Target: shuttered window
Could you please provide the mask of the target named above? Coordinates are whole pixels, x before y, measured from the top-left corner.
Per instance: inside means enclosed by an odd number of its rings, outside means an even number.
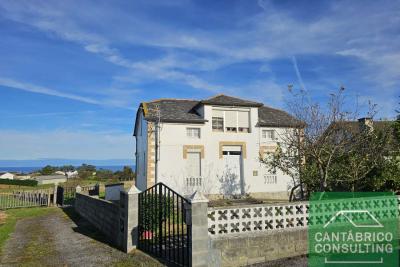
[[[187,178],[196,177],[200,177],[201,175],[201,153],[199,152],[188,152],[187,155],[186,164],[187,174]]]
[[[235,111],[225,111],[225,117],[226,123],[226,127],[237,127],[237,112]]]
[[[223,110],[221,110],[213,109],[212,112],[212,117],[224,118],[223,117]]]

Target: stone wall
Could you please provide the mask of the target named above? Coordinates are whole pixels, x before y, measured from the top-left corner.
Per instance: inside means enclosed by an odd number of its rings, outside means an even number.
[[[75,209],[78,214],[87,220],[101,232],[104,234],[111,243],[118,247],[122,247],[121,246],[122,235],[120,229],[120,209],[118,205],[106,200],[100,199],[96,196],[90,196],[83,193],[76,193],[75,205]]]
[[[210,237],[209,242],[209,266],[244,266],[256,263],[261,263],[284,258],[298,256],[307,254],[307,229],[285,229],[285,230],[244,234],[234,236],[230,235],[214,237]]]

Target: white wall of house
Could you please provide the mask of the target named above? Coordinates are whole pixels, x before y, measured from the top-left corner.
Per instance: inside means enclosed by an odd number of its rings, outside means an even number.
[[[146,177],[147,167],[147,121],[143,117],[143,113],[139,111],[138,121],[139,125],[137,125],[136,142],[136,185],[138,189],[144,191],[147,187],[147,182]]]
[[[202,185],[197,188],[208,194],[220,194],[224,184],[220,183],[219,178],[226,176],[226,160],[220,157],[219,146],[219,142],[242,142],[246,143],[246,158],[243,157],[243,151],[241,158],[242,179],[244,180],[244,189],[246,193],[278,192],[282,192],[286,193],[292,185],[290,177],[277,170],[276,178],[267,179],[268,170],[259,161],[259,149],[260,145],[275,145],[280,140],[268,140],[262,138],[262,130],[276,130],[276,138],[279,139],[279,135],[284,133],[285,129],[279,128],[264,128],[256,127],[258,120],[258,108],[232,108],[232,110],[248,110],[250,113],[250,133],[239,132],[235,133],[231,132],[215,132],[212,128],[212,112],[213,107],[206,105],[202,111],[207,122],[203,124],[162,123],[160,134],[160,149],[158,167],[158,178],[155,182],[162,182],[183,193],[187,194],[194,190],[192,186],[187,186],[187,179],[193,172],[193,165],[196,159],[195,155],[191,156],[186,159],[183,158],[183,147],[186,145],[204,145],[204,157],[200,162]],[[200,128],[200,138],[187,137],[187,128]],[[240,147],[230,146],[230,150],[240,150]],[[214,107],[216,108],[229,111],[231,109],[224,107]],[[240,183],[237,189],[235,193],[240,193]],[[139,173],[138,178],[139,185],[142,176]],[[138,138],[139,143],[144,141]],[[196,152],[195,148],[192,152]]]
[[[0,179],[14,179],[14,174],[10,173],[6,172],[8,173],[5,173],[0,175]]]

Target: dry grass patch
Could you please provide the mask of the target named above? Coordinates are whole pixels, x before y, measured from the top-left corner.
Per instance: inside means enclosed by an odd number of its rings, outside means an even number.
[[[0,212],[0,225],[4,224],[7,217],[7,214],[5,212],[1,211]]]

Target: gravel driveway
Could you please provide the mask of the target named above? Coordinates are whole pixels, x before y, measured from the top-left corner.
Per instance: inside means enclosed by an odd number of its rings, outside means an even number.
[[[0,266],[163,266],[156,261],[141,252],[136,252],[133,254],[126,254],[106,244],[102,235],[98,232],[86,221],[75,214],[71,209],[67,210],[56,209],[52,213],[42,216],[24,219],[18,221],[14,232],[6,243],[3,249],[0,262]]]

